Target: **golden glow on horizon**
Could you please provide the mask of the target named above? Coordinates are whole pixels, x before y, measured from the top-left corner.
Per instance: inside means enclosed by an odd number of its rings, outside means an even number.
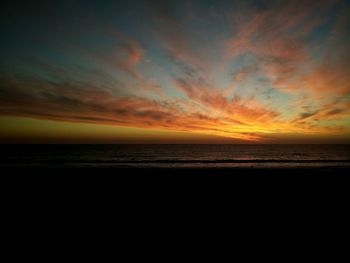
[[[336,131],[331,132],[321,129],[314,131],[294,128],[288,124],[281,125],[273,124],[269,129],[265,126],[258,125],[235,127],[220,127],[220,130],[214,131],[210,131],[209,127],[203,130],[183,131],[176,131],[157,129],[127,127],[108,125],[54,121],[33,119],[31,118],[6,117],[0,117],[0,124],[2,128],[0,131],[0,138],[13,139],[12,142],[17,139],[30,142],[38,140],[52,142],[68,140],[70,142],[91,142],[142,143],[187,143],[232,143],[247,142],[264,143],[287,142],[297,138],[302,139],[308,138],[319,139],[320,144],[325,138],[329,138],[346,140],[346,134]],[[270,140],[275,137],[281,140]],[[258,138],[255,134],[259,134]]]
[[[21,139],[22,138],[30,140],[31,139],[51,139],[53,143],[58,139],[68,139],[78,142],[88,139],[104,142],[104,139],[111,142],[115,139],[117,143],[122,143],[124,139],[128,142],[136,141],[134,142],[145,142],[149,141],[154,142],[158,140],[161,142],[176,142],[177,140],[184,141],[194,141],[210,139],[206,136],[204,136],[187,132],[175,131],[170,131],[155,129],[148,129],[129,127],[125,127],[108,125],[54,121],[28,118],[10,117],[0,117],[0,124],[1,128],[0,133],[0,137],[7,138]]]

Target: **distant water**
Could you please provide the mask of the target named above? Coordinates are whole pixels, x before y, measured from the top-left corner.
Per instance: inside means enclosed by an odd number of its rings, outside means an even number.
[[[310,167],[350,167],[350,150],[348,145],[1,145],[1,166],[17,166],[82,167],[142,167],[206,168],[287,168]]]

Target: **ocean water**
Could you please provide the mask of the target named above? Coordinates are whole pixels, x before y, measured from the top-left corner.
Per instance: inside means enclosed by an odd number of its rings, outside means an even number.
[[[2,166],[69,167],[110,167],[123,168],[127,167],[170,168],[283,168],[316,167],[350,167],[350,150],[348,145],[2,145],[0,152]]]

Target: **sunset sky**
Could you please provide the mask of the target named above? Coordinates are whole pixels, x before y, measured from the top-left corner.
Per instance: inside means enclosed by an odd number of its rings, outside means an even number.
[[[107,1],[71,0],[49,1],[25,1],[13,0],[2,2],[0,10],[0,142],[66,142],[131,143],[350,143],[350,1],[323,0],[297,1],[241,1],[205,0],[163,1],[149,0]]]

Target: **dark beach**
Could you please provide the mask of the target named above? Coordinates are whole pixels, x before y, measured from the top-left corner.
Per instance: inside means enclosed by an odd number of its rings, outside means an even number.
[[[21,202],[36,196],[41,203],[46,198],[58,200],[74,197],[83,200],[89,196],[126,202],[133,200],[137,202],[162,202],[163,198],[174,200],[210,196],[216,199],[226,198],[244,201],[252,198],[259,203],[260,198],[268,196],[275,202],[282,196],[292,200],[306,195],[314,199],[324,195],[332,199],[347,192],[350,165],[348,148],[342,145],[334,146],[323,145],[313,146],[279,146],[191,145],[1,145],[1,185],[8,198],[20,197]],[[89,202],[95,202],[93,197]]]
[[[243,145],[1,145],[1,167],[4,171],[3,176],[8,177],[15,177],[19,176],[23,178],[35,176],[46,177],[58,176],[63,177],[87,177],[132,178],[139,178],[146,181],[150,177],[156,177],[161,180],[165,178],[194,178],[198,180],[207,176],[237,178],[253,177],[259,180],[265,180],[272,177],[276,180],[283,180],[288,177],[311,176],[344,176],[348,174],[350,167],[350,157],[348,147],[341,145]]]
[[[82,201],[85,206],[90,203],[97,207],[96,199],[103,203],[99,205],[107,206],[105,202],[113,206],[104,209],[117,209],[121,205],[132,204],[144,207],[157,204],[168,208],[180,201],[187,208],[197,206],[196,199],[203,207],[206,203],[212,207],[221,207],[228,202],[241,206],[248,203],[256,205],[278,204],[286,210],[285,206],[298,200],[304,206],[314,207],[314,202],[326,204],[331,207],[330,201],[336,203],[347,198],[350,168],[344,167],[304,168],[276,168],[272,169],[246,168],[113,168],[105,168],[31,167],[6,166],[0,180],[3,189],[3,193],[7,193],[7,200],[19,199],[20,202],[29,202],[34,205],[38,202],[52,206],[65,200],[66,205],[79,207]],[[73,205],[69,200],[75,200]],[[116,207],[110,202],[115,202]]]

